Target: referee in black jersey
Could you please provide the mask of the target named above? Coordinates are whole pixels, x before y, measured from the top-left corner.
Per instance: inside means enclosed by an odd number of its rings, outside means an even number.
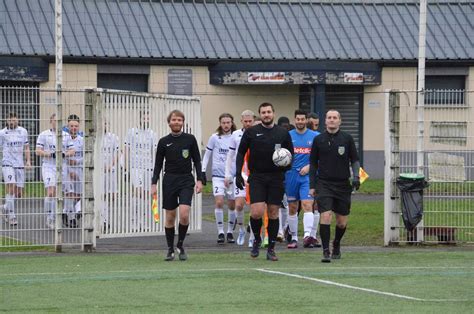
[[[358,190],[360,186],[359,175],[360,162],[354,141],[351,135],[340,130],[341,118],[339,111],[331,110],[327,112],[325,121],[326,127],[326,131],[314,138],[310,158],[310,194],[315,195],[320,213],[320,233],[323,250],[323,255],[322,262],[328,263],[333,259],[340,259],[341,255],[340,250],[340,242],[345,232],[351,205],[351,194],[353,189]],[[330,226],[332,218],[332,212],[336,213],[336,220],[335,237],[333,243],[333,251],[331,256],[329,247],[330,233]],[[350,166],[354,175],[351,186],[350,180]]]
[[[262,218],[266,208],[268,211],[268,228],[269,244],[267,254],[267,260],[278,261],[274,249],[279,227],[279,208],[283,198],[284,192],[284,175],[285,171],[291,168],[291,164],[284,168],[275,166],[272,157],[275,150],[279,148],[287,148],[293,155],[293,147],[291,138],[287,130],[279,126],[274,124],[274,109],[272,104],[268,103],[262,103],[259,107],[259,113],[262,123],[246,130],[243,134],[237,154],[236,161],[236,169],[242,169],[245,153],[249,152],[248,163],[248,167],[250,174],[248,179],[250,194],[250,224],[255,237],[250,255],[255,258],[259,255],[259,250],[261,243],[261,236]],[[245,183],[240,170],[236,170],[236,185],[239,189],[243,189]]]
[[[165,231],[168,248],[168,252],[165,260],[170,261],[174,259],[174,244],[176,209],[179,205],[179,224],[177,250],[180,260],[186,260],[187,256],[183,248],[183,244],[189,225],[189,213],[193,195],[195,189],[196,193],[200,193],[202,189],[202,185],[206,184],[201,176],[201,160],[198,145],[195,137],[182,131],[185,118],[183,113],[178,110],[172,110],[166,119],[171,130],[170,134],[160,139],[158,144],[152,181],[151,194],[157,193],[157,183],[161,171],[163,167],[163,162],[166,158],[162,187],[163,191],[163,207],[166,211],[165,224]],[[197,172],[197,180],[196,185],[192,172],[192,162]]]

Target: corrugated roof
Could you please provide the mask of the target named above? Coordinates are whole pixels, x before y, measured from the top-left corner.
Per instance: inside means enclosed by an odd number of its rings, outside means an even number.
[[[298,60],[302,59],[391,60],[416,59],[418,52],[418,5],[412,1],[372,1],[368,2],[330,1],[178,1],[71,0],[63,0],[64,56],[181,59],[233,59]],[[54,0],[0,0],[0,55],[54,55]],[[427,59],[474,59],[474,6],[472,1],[431,1],[428,10]]]

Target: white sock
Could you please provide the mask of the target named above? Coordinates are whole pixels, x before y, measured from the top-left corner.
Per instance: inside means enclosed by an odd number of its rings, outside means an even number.
[[[15,196],[10,194],[6,194],[5,199],[5,209],[7,214],[9,218],[14,218],[16,217],[15,212]]]
[[[243,226],[244,220],[244,211],[243,209],[240,211],[235,210],[236,214],[236,218],[237,224],[239,227],[240,232],[245,231],[244,224]]]
[[[280,219],[279,220],[279,233],[283,233],[284,228],[287,226],[288,222],[288,208],[282,207],[279,210]]]
[[[311,232],[311,236],[314,238],[318,237],[317,236],[317,231],[320,219],[320,213],[317,211],[315,211],[313,215],[314,217],[313,227]]]
[[[75,218],[74,207],[74,200],[71,198],[65,198],[64,201],[65,207],[65,211],[68,217],[68,220],[71,220]]]
[[[55,215],[55,207],[56,203],[54,198],[49,197],[45,197],[44,204],[47,215],[47,218],[52,221],[54,221]]]
[[[304,237],[310,236],[310,234],[313,228],[314,219],[313,214],[312,212],[305,212],[303,217],[304,233]]]
[[[224,218],[223,209],[219,208],[215,208],[215,216],[218,233],[219,234],[224,233],[224,223],[223,225]]]
[[[289,215],[288,220],[289,227],[291,236],[292,236],[292,240],[294,240],[298,241],[298,218],[297,214],[293,215]]]
[[[235,227],[236,217],[236,213],[235,209],[228,209],[228,224],[227,233],[233,233]]]

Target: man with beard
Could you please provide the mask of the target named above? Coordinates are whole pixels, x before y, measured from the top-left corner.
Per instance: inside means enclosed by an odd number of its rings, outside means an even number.
[[[283,148],[288,149],[293,155],[293,147],[290,135],[287,130],[274,124],[274,108],[272,104],[268,103],[262,103],[259,107],[259,114],[262,121],[262,124],[250,128],[244,132],[240,143],[236,160],[236,169],[242,169],[245,154],[249,151],[248,164],[250,175],[248,181],[250,188],[250,195],[251,213],[250,222],[255,238],[251,252],[251,257],[256,258],[259,254],[259,250],[261,243],[261,236],[262,218],[266,208],[268,212],[268,224],[269,244],[267,252],[267,260],[274,261],[278,260],[274,250],[276,240],[279,227],[279,218],[278,213],[284,192],[284,172],[292,166],[282,167],[277,167],[273,162],[273,154],[276,149]],[[240,190],[246,185],[241,173],[236,171],[236,185]]]
[[[295,110],[295,129],[289,132],[294,146],[294,157],[291,170],[287,171],[285,177],[285,190],[289,206],[289,214],[288,223],[291,236],[291,240],[287,247],[294,250],[298,245],[298,202],[301,201],[301,205],[304,212],[303,220],[304,232],[304,238],[303,243],[305,248],[314,247],[317,243],[315,238],[311,237],[311,232],[313,228],[314,219],[313,210],[313,198],[309,193],[309,158],[314,138],[320,133],[307,129],[307,123],[306,112],[301,110]]]
[[[181,261],[187,260],[187,255],[184,250],[183,245],[189,225],[189,213],[193,195],[195,189],[196,193],[200,193],[202,189],[202,184],[206,183],[202,177],[201,166],[201,161],[198,144],[195,137],[182,131],[185,118],[184,114],[178,110],[172,110],[166,119],[171,130],[170,134],[160,139],[156,153],[155,163],[152,180],[151,191],[152,195],[157,193],[157,184],[165,159],[162,189],[163,208],[166,210],[165,221],[165,232],[168,248],[168,252],[165,260],[170,261],[174,260],[175,254],[174,245],[176,210],[179,206],[179,220],[177,250]],[[197,178],[196,184],[192,173],[192,167],[193,163],[196,170]]]
[[[228,216],[227,243],[235,243],[233,235],[234,226],[236,218],[235,211],[235,200],[233,191],[228,188],[225,184],[225,164],[229,150],[230,143],[232,139],[232,132],[236,130],[232,115],[228,113],[224,113],[219,116],[219,126],[214,134],[210,136],[203,159],[202,168],[202,178],[206,179],[206,171],[207,165],[212,155],[212,188],[215,201],[215,216],[218,234],[217,244],[224,244],[225,240],[224,229],[224,213],[223,211],[225,194],[227,194],[228,206]]]
[[[341,240],[345,232],[351,205],[351,196],[352,190],[358,190],[360,186],[359,176],[360,162],[353,138],[350,134],[340,130],[341,121],[341,117],[339,112],[335,110],[329,110],[326,115],[325,123],[326,127],[326,131],[314,139],[310,156],[310,195],[317,195],[318,208],[321,215],[320,220],[320,233],[323,250],[323,257],[321,262],[328,263],[333,259],[341,259],[340,244]],[[332,219],[332,212],[336,213],[336,224],[335,237],[333,243],[333,251],[331,256],[329,247],[330,233],[330,226]],[[351,184],[349,180],[350,176],[350,168],[351,166],[354,176]]]

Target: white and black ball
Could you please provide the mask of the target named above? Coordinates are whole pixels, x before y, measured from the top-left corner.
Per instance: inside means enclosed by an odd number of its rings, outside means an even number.
[[[291,164],[292,158],[290,151],[285,148],[279,148],[274,151],[272,158],[275,165],[279,167],[285,167]]]

